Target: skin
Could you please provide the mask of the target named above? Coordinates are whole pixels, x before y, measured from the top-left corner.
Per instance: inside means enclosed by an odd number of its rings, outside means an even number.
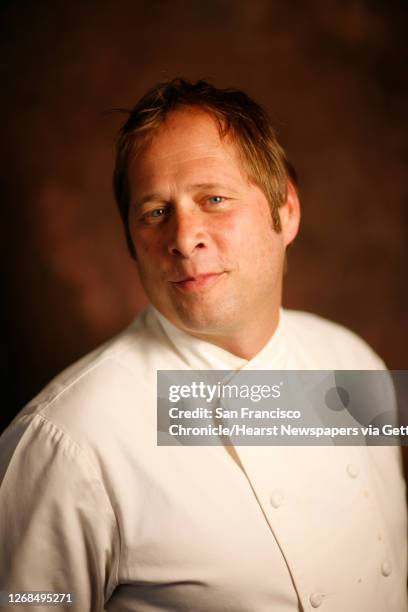
[[[175,325],[189,334],[213,343],[242,358],[251,359],[262,349],[272,336],[279,322],[285,249],[297,234],[300,216],[298,199],[294,188],[289,184],[287,201],[280,209],[282,231],[278,234],[273,227],[269,204],[262,190],[250,181],[244,170],[234,143],[227,137],[221,139],[216,123],[210,115],[200,109],[184,109],[170,113],[165,122],[141,148],[129,167],[130,202],[129,219],[131,233],[135,247],[140,278],[148,297],[157,310]]]

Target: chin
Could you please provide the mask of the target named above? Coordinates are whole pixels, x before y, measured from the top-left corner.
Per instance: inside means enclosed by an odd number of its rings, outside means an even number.
[[[213,330],[218,330],[222,325],[222,317],[220,313],[189,312],[187,313],[178,314],[177,319],[181,327],[192,331],[203,332]]]
[[[176,325],[188,332],[197,333],[216,334],[222,336],[227,332],[230,326],[229,323],[230,318],[227,313],[227,309],[224,305],[215,307],[214,304],[206,308],[201,305],[198,308],[197,305],[190,305],[190,308],[177,309],[173,320]]]

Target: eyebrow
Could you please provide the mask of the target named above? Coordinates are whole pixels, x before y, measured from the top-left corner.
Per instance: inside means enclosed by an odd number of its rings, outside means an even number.
[[[162,196],[162,194],[156,193],[152,193],[146,195],[139,200],[135,201],[138,206],[141,206],[147,203],[154,201],[164,201],[167,199]]]
[[[212,190],[229,188],[227,189],[234,189],[227,183],[221,183],[200,183],[189,185],[186,189],[187,193],[198,189],[205,190],[211,189]],[[154,192],[144,196],[136,202],[139,207],[147,203],[152,202],[163,201],[167,201],[167,198],[162,194],[158,192]]]
[[[186,191],[192,191],[196,189],[215,189],[228,187],[231,188],[228,183],[222,183],[219,182],[215,183],[202,183],[194,184],[188,187]]]

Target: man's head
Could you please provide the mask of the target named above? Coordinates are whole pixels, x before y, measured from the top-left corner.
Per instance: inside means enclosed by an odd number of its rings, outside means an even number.
[[[129,245],[135,255],[144,288],[153,305],[174,324],[192,334],[211,341],[237,354],[248,355],[262,347],[276,328],[281,298],[282,274],[286,247],[296,235],[299,218],[299,209],[295,190],[288,181],[288,164],[265,113],[243,93],[231,90],[218,90],[204,82],[193,84],[177,80],[153,89],[138,103],[121,132],[115,176],[115,192],[126,229]],[[248,336],[247,349],[236,339],[242,333]]]
[[[193,83],[177,78],[170,81],[161,83],[150,89],[139,101],[131,111],[119,134],[114,175],[114,192],[124,226],[130,254],[136,256],[128,224],[129,202],[129,191],[128,172],[129,160],[136,154],[138,149],[165,121],[170,112],[183,108],[198,108],[204,110],[214,118],[222,138],[228,135],[234,142],[239,152],[244,167],[251,181],[258,185],[268,199],[275,229],[280,232],[280,221],[278,210],[285,200],[288,179],[294,180],[293,169],[287,159],[284,151],[278,141],[273,127],[269,118],[263,109],[245,93],[234,89],[219,89],[202,80]]]

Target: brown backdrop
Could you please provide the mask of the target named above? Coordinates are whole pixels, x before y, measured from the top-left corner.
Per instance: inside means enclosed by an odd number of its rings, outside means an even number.
[[[370,342],[392,368],[407,368],[407,290],[406,286],[407,238],[407,178],[405,174],[407,86],[405,75],[407,59],[405,3],[356,0],[275,1],[271,0],[132,0],[67,2],[57,0],[38,2],[7,2],[2,4],[2,40],[0,49],[2,140],[1,150],[2,272],[4,295],[2,306],[3,423],[56,372],[127,324],[146,302],[127,254],[110,187],[114,138],[122,119],[107,109],[132,105],[145,88],[158,80],[180,74],[192,78],[207,77],[218,85],[242,87],[268,108],[299,175],[303,206],[303,231],[290,253],[285,296],[286,306],[312,311],[350,326]]]

